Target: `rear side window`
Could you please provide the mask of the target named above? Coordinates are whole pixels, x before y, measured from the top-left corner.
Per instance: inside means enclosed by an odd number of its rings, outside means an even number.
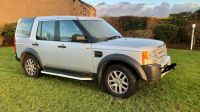
[[[18,37],[29,38],[31,33],[32,27],[35,19],[22,19],[19,24],[17,30],[17,35]]]
[[[55,21],[41,21],[40,23],[39,21],[37,32],[37,40],[43,40],[50,41],[54,41],[55,40],[54,36],[55,38]]]

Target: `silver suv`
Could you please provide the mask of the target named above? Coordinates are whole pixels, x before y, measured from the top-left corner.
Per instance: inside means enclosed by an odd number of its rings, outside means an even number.
[[[176,64],[171,64],[170,56],[168,56],[166,46],[164,42],[157,40],[134,38],[125,38],[109,24],[101,18],[91,17],[58,16],[51,16],[47,17],[40,17],[19,19],[15,35],[15,41],[14,45],[16,53],[16,57],[22,64],[27,76],[35,78],[39,77],[41,73],[80,80],[92,80],[96,79],[100,84],[102,82],[107,92],[114,96],[126,98],[135,93],[137,86],[138,80],[148,81],[146,82],[155,81],[161,79],[165,74],[176,66]]]

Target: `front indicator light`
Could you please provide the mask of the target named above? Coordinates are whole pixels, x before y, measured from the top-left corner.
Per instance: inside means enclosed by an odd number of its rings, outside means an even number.
[[[143,51],[142,54],[142,64],[145,65],[147,64],[148,60],[148,51]]]

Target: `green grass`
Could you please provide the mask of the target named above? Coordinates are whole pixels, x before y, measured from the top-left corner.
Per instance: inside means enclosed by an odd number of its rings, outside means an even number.
[[[0,111],[4,112],[23,111],[80,111],[84,112],[89,111],[130,111],[128,112],[140,111],[200,111],[200,52],[195,51],[175,50],[169,50],[169,54],[171,55],[174,62],[178,63],[176,70],[169,73],[161,80],[151,85],[147,84],[141,83],[140,82],[138,90],[135,95],[128,99],[122,99],[113,97],[105,93],[102,86],[97,85],[94,81],[80,81],[63,78],[44,75],[37,79],[33,79],[25,76],[20,64],[15,60],[12,48],[0,48]]]

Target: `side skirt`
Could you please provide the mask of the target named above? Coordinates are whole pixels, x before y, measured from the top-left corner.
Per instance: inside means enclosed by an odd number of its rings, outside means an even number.
[[[57,69],[44,69],[46,70],[42,70],[41,73],[50,75],[62,77],[67,78],[78,80],[94,80],[95,79],[93,74],[92,73],[88,73],[74,72],[65,70]]]
[[[66,74],[57,73],[53,72],[55,73],[46,71],[41,71],[41,73],[42,73],[55,76],[63,77],[72,79],[81,80],[95,80],[91,77],[84,77],[78,76],[80,77],[74,76],[72,75],[74,74],[68,74],[64,73]]]

